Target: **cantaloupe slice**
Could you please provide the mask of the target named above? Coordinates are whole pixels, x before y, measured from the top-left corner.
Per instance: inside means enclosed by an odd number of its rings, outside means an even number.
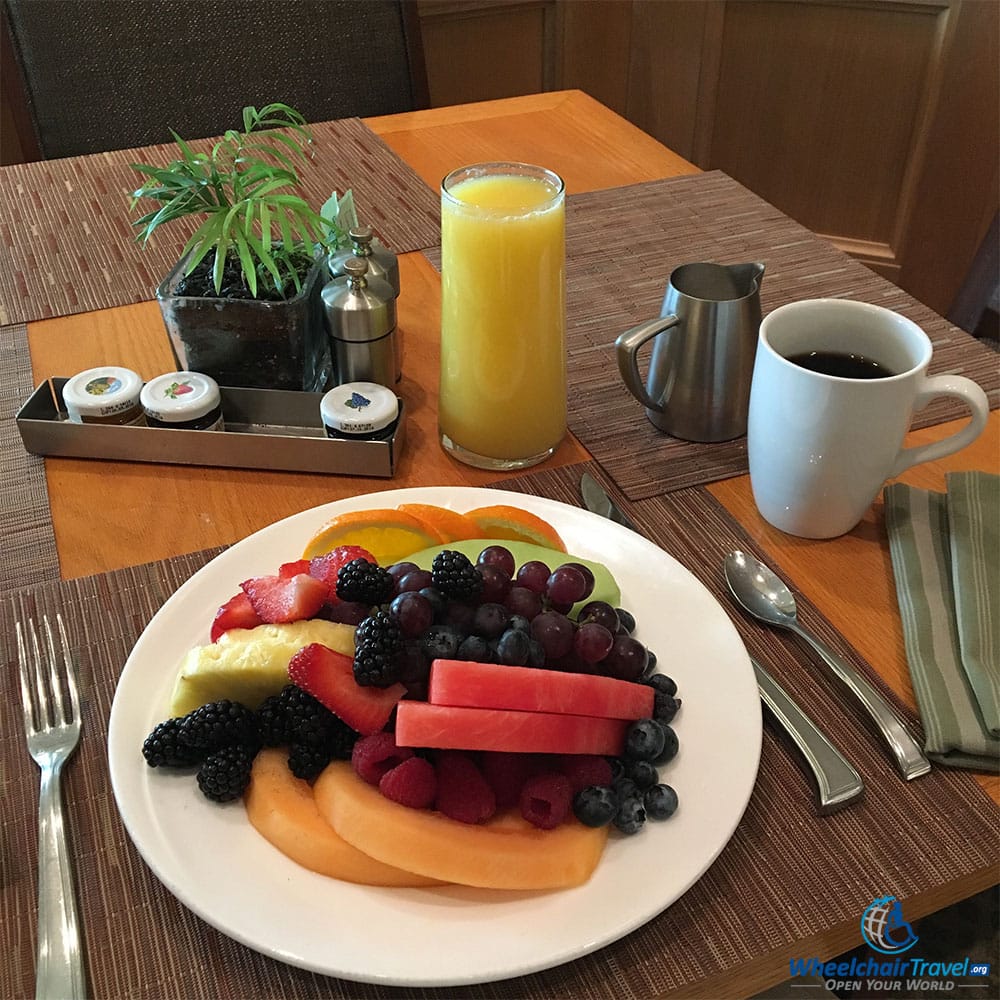
[[[249,820],[256,830],[281,852],[305,868],[320,874],[360,884],[397,887],[416,887],[440,884],[438,880],[415,874],[380,862],[349,844],[339,837],[319,813],[309,783],[294,776],[287,766],[287,753],[282,749],[268,748],[260,751],[255,758],[250,781],[244,800]]]
[[[321,773],[314,786],[315,803],[320,813],[345,840],[387,864],[448,882],[493,889],[518,890],[541,890],[565,888],[585,883],[596,867],[607,840],[608,828],[589,829],[572,818],[553,830],[539,830],[516,814],[503,814],[481,825],[465,824],[429,810],[412,809],[385,798],[379,791],[356,776],[348,762],[333,762]]]

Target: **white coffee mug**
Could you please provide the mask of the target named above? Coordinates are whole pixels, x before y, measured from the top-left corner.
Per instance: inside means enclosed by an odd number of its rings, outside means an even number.
[[[777,308],[764,318],[760,328],[751,387],[748,423],[749,470],[755,503],[764,518],[782,531],[807,538],[831,538],[852,530],[871,506],[884,483],[915,464],[938,459],[970,444],[984,429],[990,408],[983,389],[968,378],[951,375],[927,376],[933,347],[925,333],[914,322],[884,307],[841,299],[816,299],[796,302]],[[962,399],[973,414],[970,423],[943,440],[917,447],[902,448],[913,414],[939,395]],[[829,354],[868,359],[882,367],[879,377],[860,377],[861,367],[845,376],[803,367],[804,363],[833,370],[837,360],[823,357]]]

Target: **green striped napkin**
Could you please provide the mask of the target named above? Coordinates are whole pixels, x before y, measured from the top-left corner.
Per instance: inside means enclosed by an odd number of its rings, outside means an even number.
[[[944,765],[1000,772],[1000,491],[1000,477],[982,472],[949,473],[946,493],[929,492],[898,483],[887,486],[884,492],[885,516],[910,673],[926,736],[925,750],[931,759]]]

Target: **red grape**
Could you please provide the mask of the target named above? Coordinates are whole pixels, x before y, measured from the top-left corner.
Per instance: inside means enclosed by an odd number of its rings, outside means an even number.
[[[517,585],[531,590],[540,595],[545,593],[546,585],[551,574],[549,567],[541,561],[532,560],[524,563],[518,570],[515,579]]]
[[[495,566],[503,570],[510,579],[514,576],[515,568],[515,561],[513,556],[507,548],[497,545],[492,545],[483,549],[477,558],[477,563],[480,567]]]

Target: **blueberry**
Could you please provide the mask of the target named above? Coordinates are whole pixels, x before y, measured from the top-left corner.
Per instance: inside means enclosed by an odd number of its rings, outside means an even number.
[[[656,767],[651,762],[644,760],[626,761],[625,772],[627,778],[633,781],[640,790],[645,790],[657,784],[659,777]]]
[[[681,700],[673,696],[658,691],[654,696],[654,718],[661,723],[666,724],[671,722],[681,706]]]
[[[491,662],[494,658],[489,640],[478,635],[471,635],[462,640],[455,655],[458,659],[485,663]]]
[[[632,723],[629,727],[626,734],[626,746],[625,757],[634,760],[654,761],[663,750],[664,737],[662,725],[656,719],[641,719]]]
[[[649,676],[653,674],[656,668],[657,661],[657,657],[654,651],[647,648],[647,661],[643,677],[644,682],[648,680]]]
[[[509,628],[497,640],[496,651],[498,662],[502,664],[522,666],[529,663],[531,638],[528,633],[519,629]]]
[[[616,608],[615,610],[618,616],[621,631],[630,634],[634,632],[636,625],[635,617],[628,611],[622,608]]]
[[[529,653],[526,665],[533,668],[544,668],[546,665],[546,657],[544,647],[532,637],[529,642]]]
[[[436,622],[440,622],[443,618],[446,610],[447,602],[443,594],[434,586],[420,588],[418,593],[425,597],[431,604],[434,614],[434,618]]]
[[[653,763],[657,765],[663,764],[673,759],[677,754],[679,747],[679,742],[675,731],[670,725],[660,725],[664,735],[664,743],[662,751],[653,759]]]
[[[487,602],[477,606],[474,611],[471,626],[472,632],[487,639],[496,639],[501,635],[507,626],[510,612],[503,605],[495,602]]]
[[[649,686],[653,687],[656,691],[669,696],[674,696],[677,691],[677,686],[674,680],[667,675],[654,673],[647,677],[644,682]]]
[[[606,758],[612,770],[612,783],[619,781],[625,776],[625,766],[623,760],[617,757]]]
[[[635,834],[641,829],[646,819],[646,815],[642,800],[637,795],[626,799],[621,803],[613,822],[616,828],[625,834]]]
[[[676,792],[671,786],[664,784],[656,784],[645,791],[643,799],[646,815],[653,820],[665,820],[674,814],[678,805],[678,798]]]
[[[599,786],[588,786],[577,793],[573,800],[573,810],[576,817],[583,824],[590,827],[600,827],[606,825],[613,820],[618,811],[618,801],[611,788]]]
[[[622,777],[613,781],[612,789],[619,803],[623,802],[629,798],[637,798],[642,795],[637,785],[631,778],[626,777]]]
[[[457,651],[462,640],[460,633],[453,627],[446,625],[441,625],[430,628],[421,639],[424,652],[430,658],[452,659],[456,657]]]
[[[508,623],[508,629],[530,633],[530,620],[522,614],[512,614]]]

